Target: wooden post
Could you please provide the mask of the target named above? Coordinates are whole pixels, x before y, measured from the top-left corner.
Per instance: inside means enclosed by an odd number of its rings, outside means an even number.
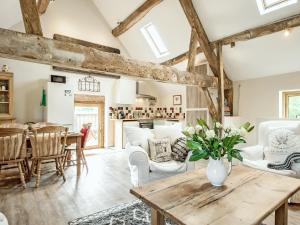
[[[219,72],[218,70],[219,75],[218,80],[218,121],[223,124],[224,120],[224,98],[225,100],[224,93],[224,73],[223,62],[222,49],[222,45],[223,44],[219,43],[217,49],[217,58],[218,66]]]
[[[193,28],[191,32],[190,43],[189,47],[188,58],[187,71],[190,72],[194,72],[195,67],[195,63],[197,51],[197,35],[194,29]]]
[[[187,109],[191,109],[208,107],[210,115],[211,115],[213,119],[216,119],[216,111],[215,106],[212,99],[209,91],[207,88],[203,88],[195,86],[188,86],[186,89],[186,109],[187,107],[186,116],[186,123],[188,124],[195,125],[197,119],[199,119],[199,113],[201,117],[202,116],[207,116],[205,112],[194,111],[190,111]],[[195,74],[195,76],[198,76],[195,67],[195,63],[197,52],[197,44],[198,44],[196,31],[192,28],[191,35],[188,56],[188,60],[187,71]],[[203,102],[204,98],[206,100]]]

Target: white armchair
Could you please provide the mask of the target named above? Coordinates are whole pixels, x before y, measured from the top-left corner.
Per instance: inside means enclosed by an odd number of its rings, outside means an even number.
[[[155,162],[149,159],[149,155],[148,138],[154,138],[152,137],[161,138],[170,137],[172,143],[178,138],[182,136],[181,131],[178,127],[172,126],[165,126],[163,127],[157,127],[152,131],[148,129],[137,128],[133,127],[129,127],[125,130],[128,141],[126,147],[128,154],[128,162],[130,170],[131,177],[131,181],[134,186],[140,186],[151,181],[164,178],[170,176],[186,171],[193,170],[195,166],[194,162],[188,161],[189,154],[185,162],[181,162],[172,160],[165,162]]]
[[[266,165],[270,162],[264,158],[264,149],[269,146],[269,134],[276,129],[283,128],[294,132],[295,134],[300,135],[300,121],[277,120],[279,121],[268,121],[260,123],[258,129],[258,145],[246,147],[242,149],[243,164],[254,168],[278,174],[298,178],[300,178],[299,170],[297,165],[292,166],[292,170],[277,170],[269,169]],[[296,193],[289,201],[295,203],[300,203],[300,193]],[[284,161],[284,159],[281,160]]]

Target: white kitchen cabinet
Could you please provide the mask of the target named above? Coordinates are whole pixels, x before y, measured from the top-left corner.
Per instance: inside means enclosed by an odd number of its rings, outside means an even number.
[[[131,80],[122,78],[118,80],[117,80],[115,88],[115,99],[117,104],[125,104],[123,105],[135,104],[136,100],[136,82],[135,80]]]

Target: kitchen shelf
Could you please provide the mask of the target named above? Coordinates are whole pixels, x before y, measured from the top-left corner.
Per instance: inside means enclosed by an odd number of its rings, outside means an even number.
[[[9,102],[0,102],[0,104],[9,104]]]

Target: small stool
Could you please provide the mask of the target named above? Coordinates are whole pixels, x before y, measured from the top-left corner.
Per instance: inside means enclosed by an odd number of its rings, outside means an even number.
[[[5,216],[3,216],[5,215],[0,212],[0,225],[8,225],[8,222]]]

